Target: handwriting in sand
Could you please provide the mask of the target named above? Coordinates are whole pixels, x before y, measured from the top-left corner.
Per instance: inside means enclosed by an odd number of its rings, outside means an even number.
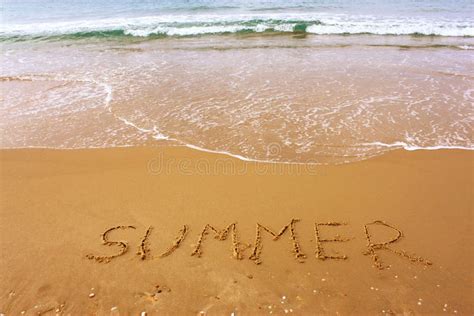
[[[240,242],[238,236],[237,223],[233,223],[222,229],[218,229],[207,223],[199,235],[193,250],[191,256],[201,257],[203,253],[202,247],[205,239],[208,234],[213,233],[215,239],[222,241],[227,239],[229,235],[232,243],[232,254],[233,258],[240,260],[247,258],[258,264],[262,263],[261,255],[262,251],[262,233],[265,232],[272,236],[274,241],[278,240],[285,233],[289,234],[290,239],[292,246],[292,252],[295,258],[299,262],[304,262],[307,258],[306,254],[302,252],[295,229],[295,224],[300,220],[293,219],[277,232],[259,223],[256,224],[255,239],[253,245]],[[379,269],[384,269],[388,267],[380,259],[378,252],[384,250],[389,251],[408,260],[426,265],[431,265],[431,262],[423,258],[402,250],[395,249],[391,246],[403,237],[402,231],[395,227],[381,220],[377,220],[364,225],[364,230],[367,243],[366,250],[363,254],[371,257],[375,267]],[[315,257],[320,260],[345,260],[349,258],[345,255],[334,256],[325,254],[324,243],[343,242],[348,242],[352,238],[337,236],[330,238],[326,238],[321,236],[320,228],[326,226],[338,226],[347,225],[347,223],[339,222],[326,222],[324,223],[314,223],[314,235],[316,243],[316,248],[314,252]],[[155,257],[151,255],[151,251],[149,238],[153,230],[152,225],[147,229],[138,248],[137,255],[142,260],[152,259],[157,257],[162,258],[170,255],[179,248],[185,239],[189,230],[188,225],[184,225],[179,231],[176,238],[169,248]],[[128,250],[129,246],[127,241],[111,241],[108,236],[111,232],[118,230],[135,229],[137,227],[129,225],[130,226],[115,226],[108,229],[101,235],[102,244],[108,246],[116,246],[118,250],[117,254],[105,256],[90,254],[86,256],[88,259],[106,263],[125,254]],[[381,226],[393,231],[397,235],[383,242],[374,242],[369,227],[375,225]],[[249,256],[244,255],[247,249],[252,250]]]

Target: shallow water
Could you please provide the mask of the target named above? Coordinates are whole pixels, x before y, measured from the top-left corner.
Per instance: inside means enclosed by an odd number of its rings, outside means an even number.
[[[249,160],[308,163],[342,163],[366,159],[394,148],[419,149],[456,148],[473,149],[474,69],[472,54],[472,39],[451,37],[329,36],[310,36],[300,37],[280,36],[209,36],[198,38],[164,39],[141,42],[116,40],[30,41],[4,44],[3,49],[1,123],[3,134],[1,146],[5,148],[34,147],[75,148],[153,145],[169,142],[204,150],[223,152]]]

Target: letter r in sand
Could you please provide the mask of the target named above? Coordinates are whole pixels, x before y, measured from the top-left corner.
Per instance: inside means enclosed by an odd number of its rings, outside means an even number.
[[[388,267],[383,265],[376,251],[379,250],[387,250],[400,256],[408,259],[413,262],[418,262],[427,265],[432,265],[431,262],[421,257],[409,254],[403,250],[396,250],[389,247],[389,245],[395,243],[403,237],[403,233],[398,229],[380,220],[375,221],[364,225],[365,233],[367,241],[367,251],[364,252],[365,255],[370,255],[374,262],[375,267],[379,269],[384,269]],[[387,227],[396,232],[397,236],[385,242],[375,243],[373,242],[372,236],[369,232],[368,227],[370,225],[381,225]]]

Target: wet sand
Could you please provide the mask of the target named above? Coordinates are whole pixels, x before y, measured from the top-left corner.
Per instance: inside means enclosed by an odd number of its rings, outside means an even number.
[[[133,148],[66,150],[22,149],[1,151],[1,215],[0,312],[7,315],[30,314],[131,314],[190,315],[204,313],[210,315],[303,314],[452,314],[467,315],[473,313],[472,294],[472,265],[473,153],[469,151],[446,150],[409,152],[395,151],[369,160],[338,166],[317,166],[257,164],[181,147]],[[386,246],[395,252],[376,245],[397,238],[398,230],[403,233],[402,237]],[[314,222],[330,224],[317,226],[321,249],[317,250]],[[277,235],[292,222],[275,242],[265,227]],[[378,261],[364,253],[372,249],[378,256]],[[347,258],[322,260],[324,256],[338,256]],[[222,241],[216,240],[211,226],[215,228]],[[255,240],[258,235],[262,246],[255,249]],[[367,233],[371,238],[372,248],[367,248]],[[118,226],[132,226],[128,228],[105,231]],[[248,260],[253,253],[261,260]],[[208,223],[208,235],[201,235]],[[219,231],[233,223],[227,231]]]
[[[291,36],[219,36],[141,41],[104,41],[100,40],[15,42],[6,44],[0,83],[4,105],[0,110],[2,132],[0,148],[22,148],[39,147],[67,149],[153,146],[158,141],[168,140],[180,145],[186,144],[216,151],[223,151],[258,161],[285,162],[313,162],[335,164],[365,160],[395,148],[416,149],[425,148],[472,148],[472,104],[474,100],[474,77],[472,57],[473,38],[461,38],[397,36],[308,36],[298,39]]]

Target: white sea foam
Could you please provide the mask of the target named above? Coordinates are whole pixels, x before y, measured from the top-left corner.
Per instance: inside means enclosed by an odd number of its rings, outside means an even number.
[[[461,45],[457,47],[464,50],[474,50],[474,46],[470,45]]]
[[[387,148],[398,149],[396,148],[402,149],[402,148],[408,151],[425,150],[432,150],[449,149],[470,150],[474,150],[474,147],[465,146],[451,145],[440,145],[428,146],[424,146],[409,144],[406,142],[401,141],[397,141],[392,143],[375,142],[367,143],[361,143],[360,145],[364,146],[381,147]]]
[[[392,21],[392,24],[388,21],[373,22],[369,23],[365,21],[356,21],[358,22],[340,23],[317,25],[312,25],[308,27],[306,31],[309,33],[320,34],[339,34],[343,33],[352,34],[359,34],[364,33],[382,35],[403,35],[418,34],[427,35],[450,36],[454,37],[461,36],[474,36],[474,26],[464,25],[466,24],[448,26],[441,24],[424,21],[414,24],[411,20],[406,23],[399,21]]]
[[[474,20],[461,19],[457,20],[442,20],[425,17],[378,17],[367,15],[357,15],[314,13],[258,13],[254,14],[211,14],[165,15],[123,18],[109,18],[90,20],[14,24],[1,23],[0,28],[0,36],[48,36],[81,33],[120,30],[129,35],[138,36],[148,36],[154,34],[160,34],[172,36],[184,36],[215,33],[232,33],[247,30],[257,32],[261,32],[271,29],[283,32],[293,32],[295,24],[304,23],[307,27],[306,32],[317,34],[348,34],[369,33],[382,35],[389,34],[398,35],[415,34],[450,36],[474,36]]]
[[[18,90],[6,91],[0,126],[5,132],[2,142],[2,148],[47,147],[61,149],[122,147],[169,143],[207,152],[226,155],[247,161],[305,164],[336,164],[367,159],[392,150],[428,150],[449,149],[472,150],[472,105],[473,93],[469,54],[465,51],[441,48],[421,54],[419,50],[402,50],[383,47],[384,52],[380,55],[380,48],[354,47],[350,49],[351,58],[347,58],[348,48],[313,49],[304,49],[161,50],[162,42],[140,44],[140,52],[111,49],[107,43],[68,47],[59,43],[47,43],[41,50],[36,44],[31,51],[16,49],[24,43],[6,44],[16,48],[5,60],[2,81],[23,81]],[[26,65],[17,63],[20,57],[29,61]],[[277,150],[268,150],[271,144],[277,144]],[[27,82],[36,81],[50,81],[44,84]],[[337,55],[338,49],[346,52]],[[50,64],[40,62],[46,59]]]
[[[427,150],[463,150],[474,150],[474,147],[456,146],[441,145],[437,146],[426,146],[424,147],[420,146],[410,145],[404,142],[398,141],[393,143],[384,143],[380,142],[364,143],[360,144],[361,147],[365,147],[369,146],[375,148],[382,147],[392,149],[403,149],[408,151]],[[184,146],[192,149],[200,151],[209,153],[226,155],[241,160],[249,162],[268,163],[293,164],[293,165],[302,164],[313,164],[317,165],[323,163],[318,163],[313,161],[303,162],[296,162],[280,161],[261,159],[255,159],[247,157],[227,151],[220,150],[216,150],[205,148],[191,144],[184,144]],[[365,157],[361,155],[360,159],[369,158],[372,156],[376,156],[378,154],[372,154]]]

